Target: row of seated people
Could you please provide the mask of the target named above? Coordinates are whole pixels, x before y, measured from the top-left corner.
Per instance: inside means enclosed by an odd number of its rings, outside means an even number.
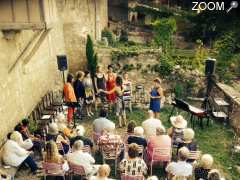
[[[146,151],[146,162],[152,159],[153,151],[154,148],[162,147],[166,148],[169,147],[169,151],[171,151],[172,145],[177,145],[178,148],[185,147],[187,148],[180,149],[178,154],[179,158],[179,161],[170,163],[166,168],[166,170],[170,176],[183,176],[185,177],[192,176],[192,166],[187,158],[185,162],[180,158],[181,154],[188,154],[188,151],[193,151],[197,149],[196,143],[194,140],[194,130],[187,128],[187,123],[181,116],[171,117],[172,126],[168,131],[169,135],[165,134],[165,129],[160,120],[153,118],[153,113],[149,110],[149,119],[142,122],[142,127],[136,127],[136,123],[129,122],[126,135],[122,138],[118,135],[114,133],[115,125],[114,123],[106,118],[107,114],[105,110],[100,110],[100,118],[94,120],[93,124],[94,138],[93,138],[100,147],[111,148],[103,145],[115,144],[120,147],[124,147],[124,145],[129,144],[128,148],[127,157],[124,152],[125,148],[120,148],[119,147],[120,153],[119,154],[121,162],[120,165],[121,172],[131,175],[135,175],[136,173],[135,163],[131,162],[138,162],[142,167],[140,173],[144,174],[146,168],[146,164],[144,160],[138,156],[132,155],[137,146],[141,145]],[[93,148],[93,143],[91,139],[84,136],[84,126],[79,126],[73,130],[69,129],[65,124],[65,117],[63,114],[59,114],[54,123],[50,123],[46,140],[50,141],[52,140],[63,145],[63,150],[60,151],[61,154],[67,154],[73,146],[78,140],[82,140],[83,145],[87,145]],[[9,141],[16,146],[17,145],[25,151],[26,151],[25,157],[20,163],[15,164],[8,160],[4,160],[7,165],[17,166],[23,163],[28,163],[31,168],[33,173],[36,173],[38,168],[29,154],[30,150],[32,150],[35,145],[37,149],[42,149],[42,144],[40,138],[29,133],[28,127],[29,121],[23,120],[20,127],[15,128],[15,130],[9,137]],[[206,179],[211,168],[209,164],[207,168],[202,164],[194,170],[196,179]],[[203,161],[211,162],[212,157],[209,155],[202,155]],[[13,150],[9,151],[13,147],[7,146],[6,142],[6,152],[18,156]],[[185,167],[181,164],[182,160],[185,164],[187,168],[176,168],[179,167]],[[20,138],[16,141],[16,133]],[[93,164],[93,161],[89,162],[89,166]],[[84,161],[83,166],[88,162]],[[15,157],[9,155],[5,157]],[[135,161],[131,160],[135,158]],[[25,162],[26,158],[28,162]]]
[[[119,155],[121,162],[124,162],[124,157],[130,157],[125,155],[123,151],[124,147],[124,144],[132,144],[134,143],[143,147],[146,151],[146,162],[151,161],[153,154],[154,148],[168,148],[170,152],[173,145],[177,145],[177,148],[186,147],[188,151],[197,151],[197,146],[196,142],[194,139],[194,131],[187,127],[187,121],[184,120],[182,116],[172,117],[171,119],[172,127],[168,130],[168,134],[167,136],[166,131],[160,120],[153,118],[153,115],[151,111],[149,113],[149,119],[145,120],[142,124],[143,128],[141,127],[136,127],[136,123],[133,121],[128,124],[126,136],[125,134],[122,139],[122,137],[114,133],[115,128],[115,124],[111,121],[106,118],[106,113],[103,109],[100,112],[100,118],[93,121],[93,128],[94,134],[93,138],[98,145],[108,150],[112,148],[116,148],[118,146],[119,151]],[[76,140],[82,140],[85,145],[89,145],[92,149],[93,143],[90,138],[84,137],[84,127],[79,125],[76,129],[76,137],[71,137],[69,141],[70,147],[73,145]],[[203,179],[207,177],[210,170],[210,168],[204,168],[200,167],[195,169],[195,179]],[[169,174],[175,175],[192,176],[192,168],[189,168],[189,171],[185,171],[183,170],[182,174],[177,171],[179,170],[170,170],[173,168],[166,168],[169,172]],[[53,126],[49,126],[49,130],[50,136],[53,132],[57,133],[59,131],[51,127]],[[170,157],[163,156],[162,160],[168,162]],[[58,134],[55,140],[60,141],[56,139],[65,139],[60,135]],[[187,158],[186,160],[188,164],[193,162],[193,160]],[[135,175],[135,171],[131,172],[123,172],[131,175]],[[176,166],[180,165],[177,163],[172,163],[172,165],[167,167]],[[62,141],[68,148],[68,142]],[[66,130],[60,134],[66,134]],[[203,157],[209,157],[209,155],[203,155]],[[144,138],[144,131],[147,132]],[[130,146],[128,146],[128,151],[129,153]],[[139,163],[143,164],[144,160]],[[127,169],[131,169],[130,165]],[[65,152],[69,151],[67,148]],[[171,157],[171,153],[167,153],[170,155]],[[211,162],[211,158],[207,158],[210,159]],[[58,122],[59,124],[59,117]]]

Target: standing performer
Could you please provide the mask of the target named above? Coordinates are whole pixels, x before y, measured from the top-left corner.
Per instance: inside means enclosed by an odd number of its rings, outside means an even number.
[[[123,75],[123,82],[124,90],[125,90],[123,95],[123,99],[124,99],[126,106],[127,104],[131,113],[132,111],[132,104],[131,100],[132,96],[132,83],[129,79],[128,77],[128,73],[126,72],[124,72]]]
[[[73,80],[73,76],[72,74],[68,74],[67,79],[67,83],[65,83],[64,88],[64,96],[65,102],[70,104],[71,103],[77,102],[76,95],[75,97],[74,89],[72,85],[74,78]],[[72,122],[73,115],[74,111],[74,108],[69,106],[68,108],[68,112],[67,116],[68,124],[69,126]]]
[[[108,71],[106,79],[107,79],[106,85],[107,91],[110,91],[113,93],[107,94],[107,100],[109,101],[110,105],[111,108],[111,105],[115,103],[116,99],[116,95],[115,91],[112,91],[115,88],[116,84],[116,76],[113,72],[113,69],[112,65],[109,65],[108,67]]]
[[[78,114],[80,118],[81,115],[81,110],[83,106],[85,97],[85,89],[83,84],[84,72],[80,71],[79,70],[76,74],[76,79],[74,83],[74,91],[78,102],[80,106],[78,109]]]
[[[110,94],[115,93],[116,95],[117,100],[116,103],[116,116],[118,117],[119,125],[120,129],[121,128],[123,123],[123,126],[126,126],[127,121],[126,119],[125,106],[123,98],[124,89],[123,86],[123,81],[121,77],[119,75],[116,79],[116,85],[112,90],[108,91],[100,90],[103,92],[109,95]]]
[[[94,79],[95,86],[96,90],[96,93],[98,98],[102,103],[105,99],[105,95],[104,93],[100,93],[99,90],[100,89],[106,90],[106,80],[105,75],[102,71],[102,67],[101,66],[97,66],[96,73]]]
[[[83,81],[83,83],[85,90],[85,99],[86,107],[87,115],[90,116],[95,114],[92,111],[92,104],[93,104],[95,100],[94,89],[92,79],[89,72],[87,72],[89,71],[85,72],[85,77]]]
[[[163,94],[163,89],[161,87],[161,82],[160,78],[156,78],[155,80],[154,78],[154,86],[151,90],[150,95],[150,111],[151,109],[154,113],[155,118],[159,119],[160,108],[161,102],[161,97],[162,99],[164,95]]]

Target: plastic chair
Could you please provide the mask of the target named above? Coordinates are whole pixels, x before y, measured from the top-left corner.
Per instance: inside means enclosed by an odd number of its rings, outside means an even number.
[[[144,180],[144,176],[142,175],[133,175],[121,174],[121,180]]]
[[[152,172],[153,164],[159,162],[170,162],[171,160],[171,153],[172,155],[171,150],[172,152],[171,148],[153,148],[153,152],[152,157],[151,156],[149,160],[150,170],[150,175],[152,175]]]
[[[44,180],[46,180],[46,177],[49,176],[59,176],[63,177],[64,180],[65,180],[65,171],[63,169],[62,164],[55,163],[51,163],[43,162],[43,168]]]
[[[77,175],[81,177],[80,179],[84,179],[82,178],[86,177],[86,173],[84,167],[80,165],[75,165],[77,164],[71,163],[69,162],[70,171],[71,175],[71,180],[72,180],[74,175]]]

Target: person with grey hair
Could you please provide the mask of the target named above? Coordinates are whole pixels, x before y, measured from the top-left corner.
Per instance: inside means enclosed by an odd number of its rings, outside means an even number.
[[[96,174],[96,173],[98,169],[99,165],[94,165],[95,161],[95,159],[88,153],[83,152],[82,149],[84,148],[84,144],[83,141],[79,140],[78,140],[74,142],[73,147],[73,152],[68,154],[67,155],[67,160],[70,164],[73,163],[73,164],[83,166],[85,171],[87,175],[92,175]]]
[[[75,130],[76,134],[76,136],[70,139],[70,146],[72,147],[75,142],[75,141],[80,140],[82,140],[85,146],[87,145],[91,147],[92,148],[93,148],[93,144],[92,140],[84,136],[85,132],[85,130],[83,126],[79,125],[80,126],[77,126]]]
[[[149,138],[147,150],[147,156],[149,160],[152,160],[153,156],[153,152],[155,148],[164,148],[169,149],[169,154],[171,154],[171,139],[166,133],[165,127],[162,125],[156,128],[156,135]],[[172,158],[171,157],[163,156],[159,155],[158,158],[162,159],[162,161],[168,161]]]
[[[160,120],[155,118],[154,116],[154,112],[151,110],[148,111],[149,116],[148,119],[142,122],[142,126],[144,129],[145,135],[148,137],[157,135],[156,134],[156,128],[162,125],[161,121]]]
[[[127,139],[128,144],[135,143],[138,145],[140,145],[144,147],[145,149],[147,146],[147,141],[144,137],[144,129],[140,126],[138,126],[134,128],[134,135],[128,137],[128,141]]]

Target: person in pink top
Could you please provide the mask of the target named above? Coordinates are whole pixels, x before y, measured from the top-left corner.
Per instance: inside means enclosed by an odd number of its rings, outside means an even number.
[[[154,148],[168,148],[170,152],[168,153],[171,154],[171,138],[167,135],[165,134],[166,132],[165,128],[162,125],[156,128],[156,136],[151,136],[149,139],[147,148],[147,152],[148,160],[152,160],[153,156],[153,152]],[[162,158],[160,154],[157,158],[158,160],[167,161],[171,160],[171,159],[170,155],[169,157],[163,156]]]

